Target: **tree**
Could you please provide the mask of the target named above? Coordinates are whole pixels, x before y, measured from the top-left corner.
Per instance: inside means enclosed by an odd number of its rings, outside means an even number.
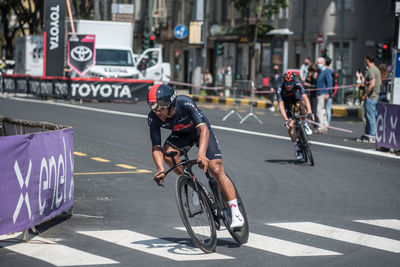
[[[13,54],[13,41],[18,32],[23,35],[28,34],[40,34],[43,30],[41,26],[43,23],[43,0],[25,0],[21,1],[17,0],[4,0],[0,2],[0,12],[3,29],[2,30],[3,35],[6,48],[6,58],[12,58]],[[12,15],[16,15],[16,21],[15,25],[10,25],[11,22],[10,19]]]
[[[262,0],[234,0],[234,6],[241,16],[241,17],[245,22],[246,26],[250,29],[250,24],[251,18],[255,18],[255,22],[252,24],[256,26],[255,28],[253,37],[249,44],[251,52],[251,60],[250,79],[255,81],[256,71],[255,61],[256,54],[254,49],[257,42],[259,36],[263,36],[269,31],[270,27],[266,23],[267,20],[271,19],[273,15],[279,12],[279,8],[284,8],[288,7],[287,0],[271,0],[266,3]]]

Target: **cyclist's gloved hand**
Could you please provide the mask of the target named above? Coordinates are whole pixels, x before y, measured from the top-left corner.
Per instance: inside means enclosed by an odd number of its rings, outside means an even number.
[[[309,120],[313,120],[314,116],[314,114],[313,113],[309,113],[308,112],[307,117]]]
[[[284,126],[287,128],[289,128],[290,120],[286,120],[284,123]]]
[[[159,171],[155,174],[153,178],[155,182],[159,185],[161,185],[164,181],[165,173],[164,169],[163,171]]]
[[[199,167],[203,169],[204,172],[206,172],[208,168],[208,164],[209,160],[206,156],[200,155],[198,155],[198,157],[197,162]]]

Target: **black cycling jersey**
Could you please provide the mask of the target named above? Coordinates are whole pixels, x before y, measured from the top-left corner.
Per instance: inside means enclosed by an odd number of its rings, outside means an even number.
[[[168,118],[164,121],[161,121],[153,111],[150,111],[148,118],[148,124],[150,128],[150,137],[153,145],[161,145],[161,133],[160,128],[163,128],[172,130],[171,135],[167,138],[166,143],[176,148],[181,148],[188,146],[198,145],[200,135],[197,128],[203,125],[207,125],[209,132],[209,142],[206,155],[208,159],[214,159],[222,157],[218,141],[214,134],[206,117],[200,109],[196,105],[194,101],[190,97],[181,95],[176,97],[176,100],[174,106],[174,118]]]
[[[283,83],[279,89],[278,87],[277,94],[277,101],[279,102],[283,101],[285,104],[296,104],[297,102],[302,101],[302,95],[306,93],[305,89],[303,87],[300,83],[295,83],[291,91],[287,90],[286,85]]]

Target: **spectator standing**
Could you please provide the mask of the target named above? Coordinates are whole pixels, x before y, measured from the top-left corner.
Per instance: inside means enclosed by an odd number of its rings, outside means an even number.
[[[307,76],[304,83],[304,87],[307,91],[307,89],[312,89],[309,91],[310,99],[310,103],[312,111],[310,111],[314,114],[318,113],[317,112],[317,97],[316,84],[316,80],[318,76],[318,68],[316,64],[314,63],[310,63],[308,70]],[[315,122],[319,122],[317,116],[315,116]]]
[[[368,142],[371,143],[375,143],[376,129],[376,120],[377,112],[376,108],[379,97],[379,95],[381,84],[381,75],[379,70],[376,66],[374,62],[374,56],[368,54],[365,58],[365,63],[367,67],[367,71],[365,77],[365,88],[363,93],[365,114],[366,125],[365,126],[365,133],[358,141]]]
[[[379,70],[381,75],[381,87],[379,95],[379,101],[384,102],[388,102],[390,98],[390,96],[388,96],[388,84],[389,80],[387,79],[388,75],[388,73],[387,66],[384,64],[380,64],[378,67]]]
[[[307,57],[304,59],[304,63],[301,65],[300,72],[300,78],[302,83],[304,83],[306,79],[308,73],[308,69],[310,65],[311,62],[309,57]]]
[[[328,90],[329,97],[326,103],[326,113],[328,125],[329,127],[330,123],[332,114],[332,102],[333,92],[333,88],[332,88]],[[331,63],[332,59],[328,57],[324,60],[326,61],[325,67],[326,65],[327,70],[329,70],[332,78],[332,86],[330,87],[333,87],[334,83],[334,70],[329,67]]]
[[[317,64],[319,72],[316,82],[317,92],[317,116],[320,124],[318,128],[315,132],[317,134],[327,133],[328,129],[327,128],[328,124],[326,114],[326,103],[329,97],[329,92],[327,88],[332,87],[332,75],[330,71],[326,67],[326,63],[324,57],[319,57],[317,60]]]
[[[269,80],[270,90],[271,92],[268,97],[271,102],[272,106],[268,109],[272,112],[276,112],[275,111],[274,101],[275,93],[282,83],[282,78],[279,70],[279,66],[278,65],[274,65],[273,68],[273,72],[270,76]]]

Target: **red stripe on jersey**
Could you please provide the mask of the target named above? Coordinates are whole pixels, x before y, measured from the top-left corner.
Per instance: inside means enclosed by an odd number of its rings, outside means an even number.
[[[178,124],[174,125],[174,131],[181,131],[183,129],[191,127],[194,123],[193,121],[192,123],[187,125],[180,123],[182,124]]]
[[[156,97],[158,88],[163,84],[158,84],[153,86],[152,86],[149,91],[148,96],[148,101],[149,103],[153,103],[157,102],[157,98]]]

